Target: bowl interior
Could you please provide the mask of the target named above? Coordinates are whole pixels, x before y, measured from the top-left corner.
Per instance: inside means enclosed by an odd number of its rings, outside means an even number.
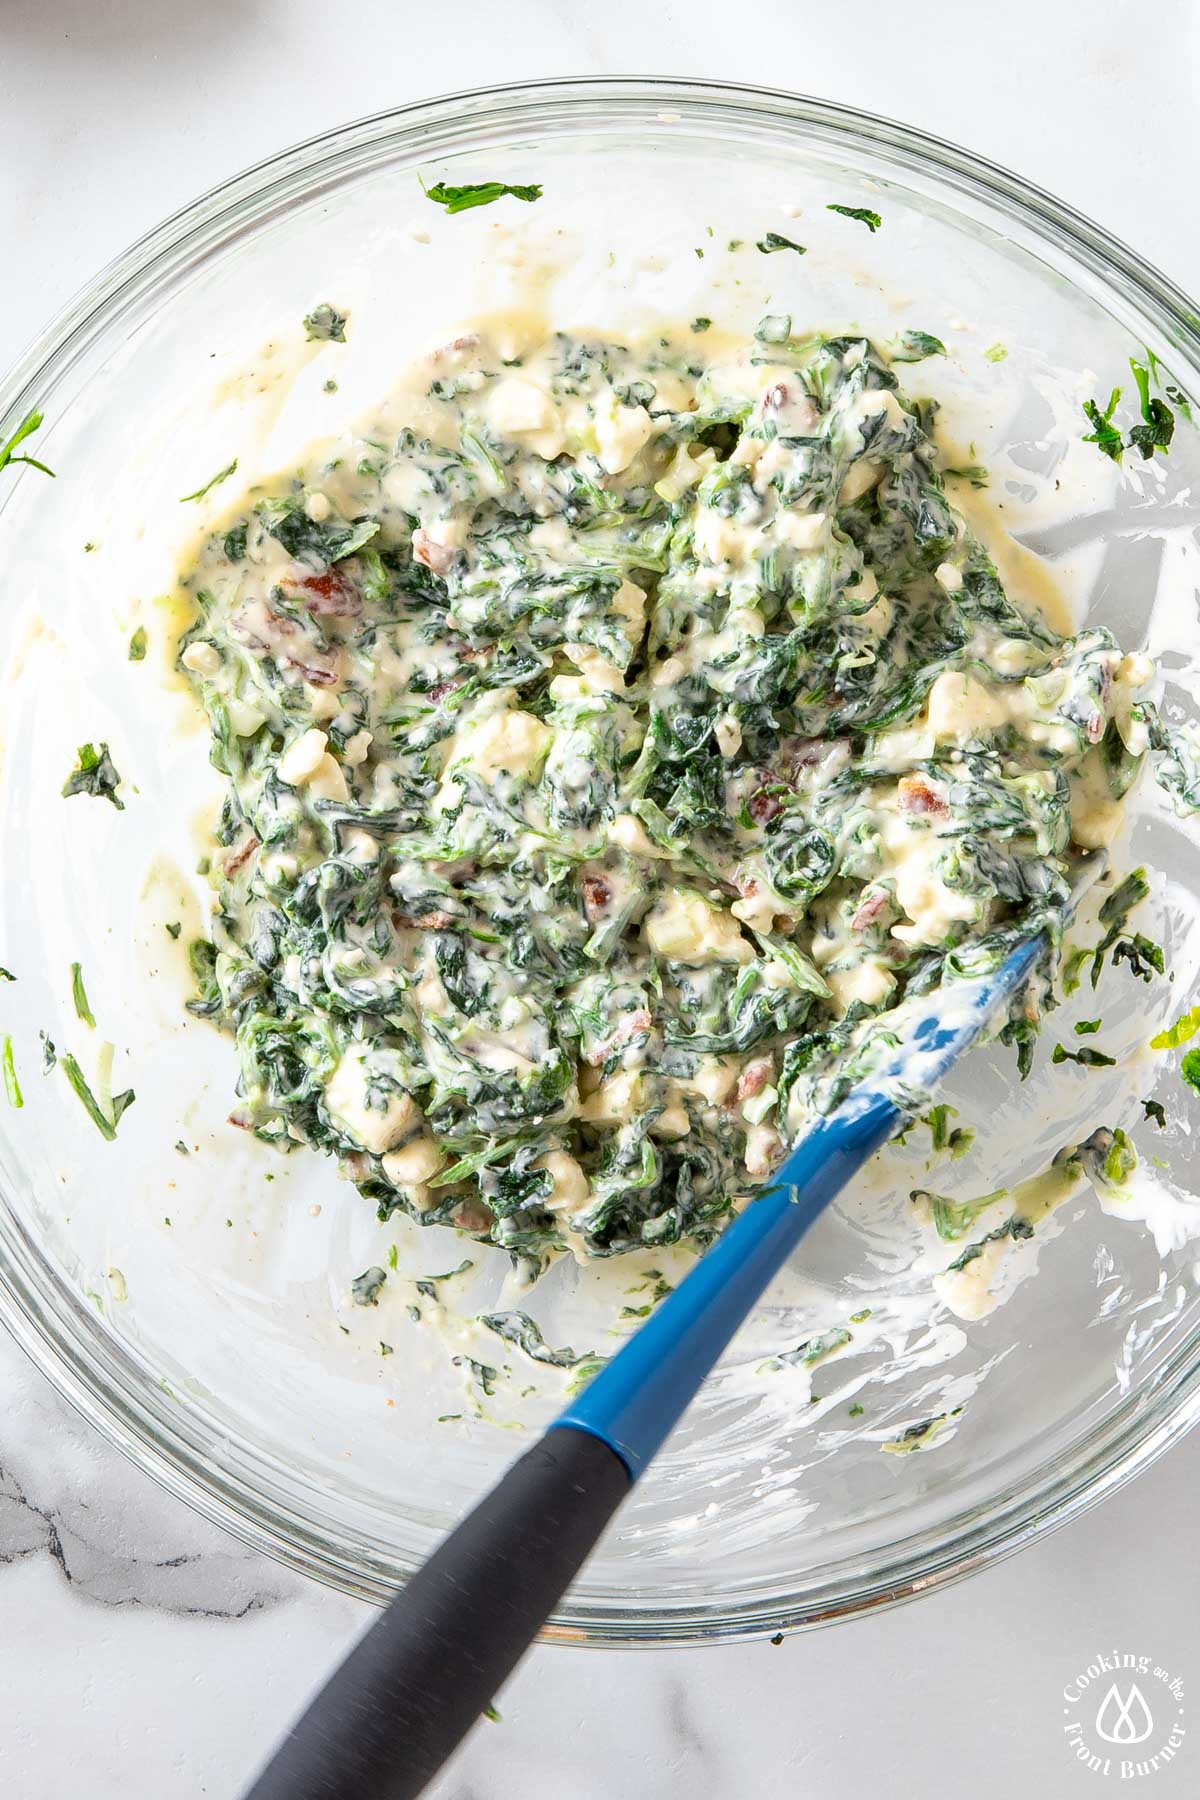
[[[585,1271],[562,1267],[522,1296],[501,1254],[397,1219],[386,1227],[320,1157],[280,1158],[227,1125],[236,1071],[232,1044],[185,1013],[187,940],[202,929],[207,887],[196,866],[221,791],[192,702],[171,673],[175,570],[190,538],[246,483],[349,428],[409,358],[482,315],[537,311],[549,327],[621,335],[701,313],[738,332],[771,310],[829,330],[932,331],[949,353],[906,370],[908,391],[941,401],[946,441],[990,470],[990,486],[963,496],[1015,593],[1099,622],[1160,657],[1171,706],[1193,710],[1198,440],[1182,422],[1170,459],[1118,472],[1081,441],[1080,399],[1129,381],[1128,358],[1151,348],[1185,392],[1198,391],[1196,343],[1148,278],[1140,289],[1098,244],[904,132],[783,98],[630,83],[466,97],[370,122],[284,158],[197,207],[108,277],[9,383],[12,412],[36,401],[47,415],[38,450],[57,472],[0,475],[3,891],[0,895],[1,1029],[12,1033],[25,1107],[0,1111],[0,1275],[14,1325],[113,1435],[229,1523],[325,1577],[364,1593],[385,1594],[556,1408],[566,1379],[481,1333],[472,1316],[501,1302],[534,1312],[550,1342],[610,1352],[660,1270],[670,1278],[686,1259],[628,1258]],[[1194,836],[1147,790],[1116,862],[1159,871],[1140,928],[1167,944],[1173,980],[1142,984],[1118,969],[1048,1025],[1035,1076],[1019,1087],[1006,1050],[979,1052],[945,1095],[980,1135],[969,1163],[936,1175],[957,1194],[1010,1185],[1102,1122],[1132,1131],[1144,1164],[1130,1201],[1078,1196],[1039,1237],[1005,1306],[968,1324],[933,1302],[930,1269],[904,1217],[909,1189],[932,1181],[924,1127],[828,1215],[759,1309],[561,1610],[563,1629],[609,1638],[720,1633],[835,1615],[965,1566],[1103,1486],[1191,1415],[1199,1330],[1186,1092],[1153,1055],[1112,1070],[1050,1069],[1048,1048],[1076,1016],[1105,1016],[1107,1050],[1133,1053],[1195,998],[1199,872]],[[113,1144],[98,1137],[57,1068],[42,1076],[42,1032],[98,1080],[138,1094]],[[543,183],[543,200],[446,216],[423,196],[417,177]],[[124,811],[59,792],[80,743],[106,741],[126,782]],[[767,1367],[774,1355],[860,1314],[846,1350],[815,1367]],[[350,314],[347,345],[308,345],[300,319],[322,299]],[[377,1309],[350,1304],[350,1279],[395,1249],[396,1273]],[[906,1426],[952,1414],[928,1451],[885,1454]],[[451,1269],[473,1261],[413,1322],[414,1279]],[[236,455],[239,474],[204,503],[180,502]],[[82,963],[97,1030],[75,1017],[69,976]],[[512,1371],[488,1398],[470,1364],[489,1360]],[[768,229],[804,243],[806,255],[759,253]],[[879,232],[827,210],[831,202],[880,212]],[[1141,1100],[1162,1089],[1168,1129],[1145,1123]],[[149,635],[145,661],[127,655],[137,625]]]

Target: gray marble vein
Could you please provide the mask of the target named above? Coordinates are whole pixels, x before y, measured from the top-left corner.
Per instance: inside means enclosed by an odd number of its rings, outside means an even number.
[[[298,1591],[296,1578],[164,1496],[152,1480],[89,1431],[15,1348],[6,1345],[6,1409],[0,1424],[0,1565],[39,1555],[50,1559],[76,1595],[105,1606],[158,1608],[177,1614],[234,1619],[276,1607]]]

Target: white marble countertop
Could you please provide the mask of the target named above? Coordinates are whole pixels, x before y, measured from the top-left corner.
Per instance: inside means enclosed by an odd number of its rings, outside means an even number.
[[[904,117],[1032,176],[1126,238],[1193,292],[1200,288],[1200,249],[1193,229],[1200,14],[1190,0],[1161,0],[1151,13],[1127,0],[1020,0],[953,10],[932,0],[865,0],[830,26],[790,0],[580,4],[462,0],[453,13],[364,0],[341,12],[317,0],[214,0],[200,8],[159,0],[1,0],[0,342],[16,349],[101,262],[199,191],[296,138],[419,95],[534,75],[648,70],[775,82]],[[435,1788],[439,1800],[674,1800],[698,1789],[718,1800],[776,1791],[849,1800],[969,1793],[977,1800],[1103,1792],[1109,1781],[1074,1764],[1063,1741],[1063,1684],[1099,1652],[1140,1650],[1194,1685],[1200,1677],[1200,1609],[1193,1547],[1200,1439],[1189,1440],[1102,1508],[995,1570],[897,1611],[783,1643],[662,1654],[536,1650],[501,1699],[502,1723],[480,1726]],[[0,1790],[15,1800],[232,1798],[280,1731],[369,1618],[367,1609],[297,1579],[208,1526],[126,1464],[68,1410],[7,1339],[0,1339]],[[1200,1791],[1200,1742],[1187,1741],[1173,1765],[1145,1779],[1156,1796]]]

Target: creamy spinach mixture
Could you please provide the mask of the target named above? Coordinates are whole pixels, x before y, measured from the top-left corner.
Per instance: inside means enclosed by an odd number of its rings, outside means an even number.
[[[538,1268],[564,1249],[586,1258],[687,1239],[703,1244],[775,1169],[791,1139],[894,1042],[891,1011],[906,997],[988,966],[1031,926],[1048,926],[1042,974],[1004,1029],[1028,1069],[1077,857],[1112,840],[1154,716],[1137,701],[1153,667],[1096,628],[1065,639],[1005,589],[946,493],[931,402],[906,398],[893,366],[941,347],[917,332],[892,345],[798,331],[776,316],[737,344],[700,321],[634,346],[555,333],[518,356],[501,335],[463,335],[428,357],[370,428],[246,495],[184,576],[197,613],[180,653],[211,720],[214,762],[227,776],[213,942],[195,952],[204,1011],[236,1034],[241,1073],[235,1121],[282,1148],[306,1142],[331,1152],[380,1212],[457,1225]]]

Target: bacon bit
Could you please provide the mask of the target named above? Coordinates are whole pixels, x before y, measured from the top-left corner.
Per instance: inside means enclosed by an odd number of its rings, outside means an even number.
[[[254,1129],[254,1122],[248,1113],[236,1110],[228,1115],[228,1123],[238,1129],[249,1131]]]
[[[622,1016],[608,1037],[594,1045],[584,1058],[591,1067],[600,1067],[614,1050],[630,1043],[634,1038],[648,1036],[653,1024],[653,1018],[648,1010],[640,1008],[631,1011]]]
[[[766,1087],[774,1072],[773,1062],[771,1058],[759,1058],[746,1065],[738,1079],[736,1090],[736,1099],[739,1103],[759,1093]]]
[[[269,652],[270,646],[265,638],[253,631],[236,614],[230,621],[228,629],[231,637],[246,648],[259,655],[264,655]]]
[[[260,841],[254,834],[250,834],[243,844],[230,856],[223,862],[224,873],[230,877],[240,869],[260,846]]]
[[[832,767],[840,767],[849,756],[849,740],[844,738],[825,739],[819,738],[791,738],[781,744],[778,759],[779,772],[772,778],[777,781],[793,782],[801,772],[810,770],[823,763]]]
[[[1104,736],[1107,726],[1107,721],[1104,714],[1098,711],[1093,711],[1088,717],[1085,728],[1085,736],[1088,743],[1094,745],[1100,742]]]
[[[818,738],[798,738],[787,740],[781,747],[784,768],[793,776],[800,770],[812,768],[819,764],[828,750],[841,740],[828,741]]]
[[[284,661],[287,667],[297,671],[306,683],[320,687],[331,687],[337,684],[338,676],[336,669],[329,669],[315,664],[302,662],[288,656]]]
[[[783,409],[788,400],[788,389],[781,381],[766,390],[762,402],[763,411]]]
[[[898,784],[898,797],[900,810],[910,813],[942,817],[948,816],[950,811],[945,789],[939,784],[932,783],[923,775],[908,775],[901,778]]]
[[[414,559],[422,564],[438,575],[445,575],[455,560],[457,553],[454,549],[441,543],[419,527],[412,535],[412,551]]]
[[[305,576],[297,580],[287,579],[283,584],[286,588],[301,593],[306,609],[315,616],[354,618],[361,613],[363,603],[360,589],[336,564],[321,574]]]
[[[852,931],[863,931],[879,921],[882,915],[889,910],[891,896],[887,889],[881,888],[866,895],[861,901],[850,922]]]
[[[629,1042],[633,1037],[647,1034],[650,1030],[653,1022],[651,1013],[647,1009],[639,1008],[626,1013],[618,1023],[612,1035],[612,1044],[623,1044]]]
[[[750,816],[756,823],[764,824],[775,818],[782,810],[782,803],[776,795],[766,792],[764,788],[759,788],[750,797],[747,803],[747,810]],[[764,773],[761,779],[774,783],[775,778],[768,773]]]
[[[295,620],[265,602],[263,606],[264,616],[268,624],[274,632],[281,636],[293,635],[297,629]]]
[[[612,889],[609,883],[601,874],[586,871],[581,877],[581,882],[584,910],[588,921],[595,922],[604,915],[612,896]]]
[[[436,684],[428,690],[428,698],[435,703],[439,703],[446,695],[456,690],[463,685],[467,678],[463,675],[456,675]]]
[[[493,1215],[490,1209],[479,1199],[471,1197],[460,1202],[451,1215],[453,1223],[461,1229],[481,1233],[489,1230],[493,1222]]]
[[[436,910],[420,915],[413,915],[400,911],[393,911],[392,918],[394,926],[403,929],[430,930],[444,930],[457,923],[457,915],[443,910]]]

